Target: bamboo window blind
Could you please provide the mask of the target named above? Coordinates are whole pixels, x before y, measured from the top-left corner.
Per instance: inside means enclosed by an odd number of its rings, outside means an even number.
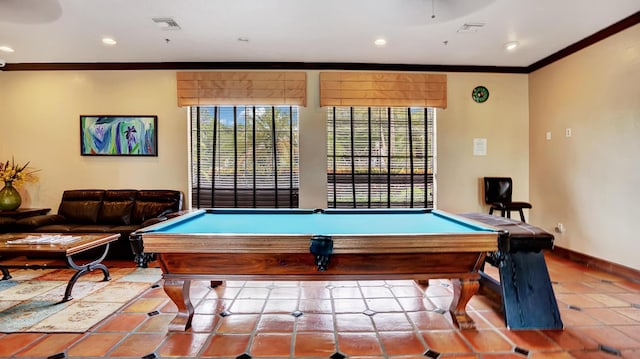
[[[392,107],[423,107],[446,108],[447,104],[447,74],[364,72],[320,72],[320,106],[351,106]]]
[[[248,71],[240,72],[214,71],[190,72],[176,72],[177,80],[177,86],[178,106],[229,105],[283,105],[306,106],[306,72],[271,71],[267,72],[252,72]]]

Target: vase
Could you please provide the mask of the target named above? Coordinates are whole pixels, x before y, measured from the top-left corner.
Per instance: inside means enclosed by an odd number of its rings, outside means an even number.
[[[0,210],[15,210],[19,208],[21,204],[21,197],[19,192],[13,187],[12,182],[8,181],[9,182],[5,182],[5,186],[0,190]]]

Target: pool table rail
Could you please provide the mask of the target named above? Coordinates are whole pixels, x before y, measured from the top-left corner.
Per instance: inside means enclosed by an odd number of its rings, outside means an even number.
[[[276,236],[267,234],[166,234],[154,232],[150,232],[144,235],[144,246],[145,252],[152,253],[244,253],[248,251],[259,253],[309,253],[310,240],[314,234],[284,234]],[[497,250],[496,234],[491,232],[480,232],[457,235],[455,241],[451,241],[451,235],[446,233],[417,234],[345,235],[333,235],[329,236],[333,241],[333,253],[431,253],[493,251]]]

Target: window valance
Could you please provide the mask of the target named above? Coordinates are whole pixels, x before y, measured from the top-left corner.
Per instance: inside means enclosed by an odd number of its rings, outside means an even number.
[[[306,106],[306,72],[251,72],[203,71],[201,72],[177,72],[177,86],[178,106],[227,105],[241,104],[246,105],[289,105]]]
[[[424,107],[447,108],[447,74],[369,72],[320,72],[320,106],[343,106]]]

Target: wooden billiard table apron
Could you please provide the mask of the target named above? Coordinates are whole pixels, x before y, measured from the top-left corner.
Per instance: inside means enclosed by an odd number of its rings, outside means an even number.
[[[471,233],[453,236],[448,234],[392,235],[362,235],[330,236],[331,252],[324,260],[310,250],[314,244],[314,236],[304,235],[178,235],[164,236],[160,233],[149,232],[144,235],[145,252],[157,254],[163,273],[165,291],[178,307],[178,314],[168,327],[171,331],[183,331],[190,327],[194,311],[189,295],[190,281],[195,280],[208,280],[214,282],[229,280],[294,280],[298,281],[319,280],[378,280],[411,279],[421,281],[432,279],[448,278],[452,280],[454,296],[449,310],[455,324],[464,329],[475,327],[473,320],[466,314],[466,305],[479,288],[479,270],[484,262],[486,253],[497,250],[497,232]]]

